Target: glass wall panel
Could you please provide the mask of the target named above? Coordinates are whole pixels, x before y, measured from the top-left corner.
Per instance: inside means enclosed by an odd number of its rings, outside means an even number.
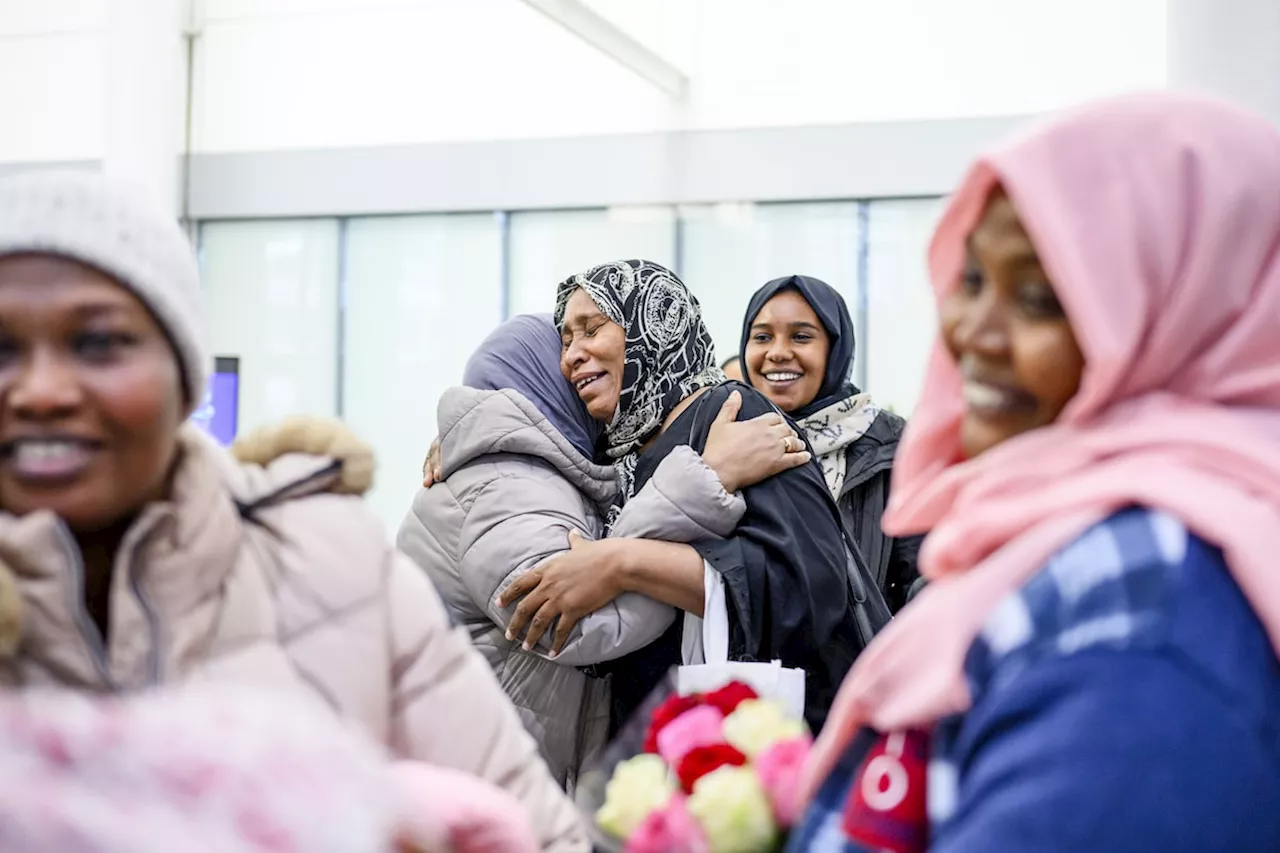
[[[502,320],[502,234],[497,215],[477,214],[360,218],[348,222],[346,241],[343,384],[344,417],[362,438],[374,445],[378,463],[375,487],[367,500],[393,532],[398,527],[421,481],[422,463],[436,430],[437,400],[443,391],[461,381],[463,366],[475,347]]]
[[[512,213],[510,219],[510,238],[508,315],[553,311],[556,285],[563,280],[596,264],[621,259],[646,259],[674,268],[676,264],[675,211],[667,206]]]
[[[238,358],[240,378],[239,433],[293,414],[335,415],[336,407],[338,304],[338,221],[329,219],[238,222],[211,222],[201,225],[200,254],[212,355]]]
[[[436,430],[436,406],[443,390],[459,382],[465,361],[479,341],[507,314],[551,311],[555,285],[567,275],[608,259],[643,257],[677,268],[701,302],[721,360],[737,351],[742,316],[751,292],[771,278],[803,272],[824,279],[844,294],[860,330],[854,374],[880,402],[907,416],[916,403],[935,330],[935,312],[925,269],[925,249],[941,205],[938,199],[878,200],[867,205],[865,234],[860,232],[858,202],[691,205],[680,209],[661,207],[511,213],[505,253],[501,217],[489,213],[356,218],[342,226],[334,219],[203,223],[199,237],[213,354],[240,360],[239,432],[294,414],[343,415],[357,432],[374,445],[380,465],[370,504],[391,528],[397,527],[420,481],[422,459]],[[340,243],[345,232],[345,280],[339,285]],[[864,253],[866,281],[859,283],[860,253]]]
[[[770,279],[799,273],[820,278],[842,292],[856,321],[858,313],[857,284],[858,246],[857,202],[829,203],[729,204],[682,206],[683,278],[700,301],[721,361],[738,351],[741,326],[750,295]]]
[[[936,334],[936,311],[927,273],[926,250],[942,206],[940,199],[902,199],[870,202],[868,222],[868,297],[867,340],[862,350],[867,356],[867,388],[882,405],[891,405],[900,414],[908,416],[918,400],[929,352]]]

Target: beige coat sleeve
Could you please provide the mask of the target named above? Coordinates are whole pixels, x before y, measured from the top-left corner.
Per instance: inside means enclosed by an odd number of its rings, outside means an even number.
[[[556,783],[539,754],[536,743],[527,732],[483,657],[473,648],[464,629],[452,626],[442,603],[427,577],[406,557],[395,552],[388,582],[386,603],[391,637],[393,697],[390,745],[397,756],[466,771],[508,791],[525,806],[544,851],[551,853],[590,853],[590,842],[580,813]]]

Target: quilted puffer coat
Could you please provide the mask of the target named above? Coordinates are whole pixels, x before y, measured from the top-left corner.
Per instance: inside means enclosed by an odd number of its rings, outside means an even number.
[[[581,621],[555,661],[548,660],[549,638],[532,653],[504,637],[514,606],[503,611],[495,603],[497,595],[528,569],[567,549],[570,529],[591,540],[601,535],[601,515],[611,504],[616,488],[613,467],[593,464],[568,442],[530,401],[514,390],[484,391],[461,387],[448,390],[438,406],[443,482],[419,492],[398,534],[397,545],[428,572],[457,621],[464,625],[511,698],[558,781],[570,789],[578,771],[603,746],[609,724],[607,683],[584,674],[578,667],[614,659],[646,645],[661,636],[676,617],[676,609],[631,592]],[[650,484],[630,500],[615,523],[612,535],[686,542],[729,534],[746,508],[741,496],[726,493],[717,477],[690,448],[681,448],[664,461]]]

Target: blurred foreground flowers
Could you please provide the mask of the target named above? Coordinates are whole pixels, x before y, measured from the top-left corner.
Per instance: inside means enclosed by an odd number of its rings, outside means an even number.
[[[628,853],[764,853],[781,849],[796,818],[795,793],[800,772],[812,741],[803,721],[791,717],[780,703],[759,697],[751,687],[735,680],[710,693],[678,696],[669,678],[612,744],[600,766],[584,775],[581,799],[600,835],[596,842],[603,849]]]

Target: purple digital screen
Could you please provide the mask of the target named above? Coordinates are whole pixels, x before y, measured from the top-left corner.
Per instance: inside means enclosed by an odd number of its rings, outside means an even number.
[[[209,431],[219,443],[228,446],[235,440],[237,426],[238,392],[239,378],[238,373],[219,373],[214,374],[211,384],[211,392],[213,411],[209,426]]]
[[[238,417],[239,366],[237,357],[216,357],[215,370],[201,406],[193,416],[194,420],[223,446],[230,446],[236,437]]]

